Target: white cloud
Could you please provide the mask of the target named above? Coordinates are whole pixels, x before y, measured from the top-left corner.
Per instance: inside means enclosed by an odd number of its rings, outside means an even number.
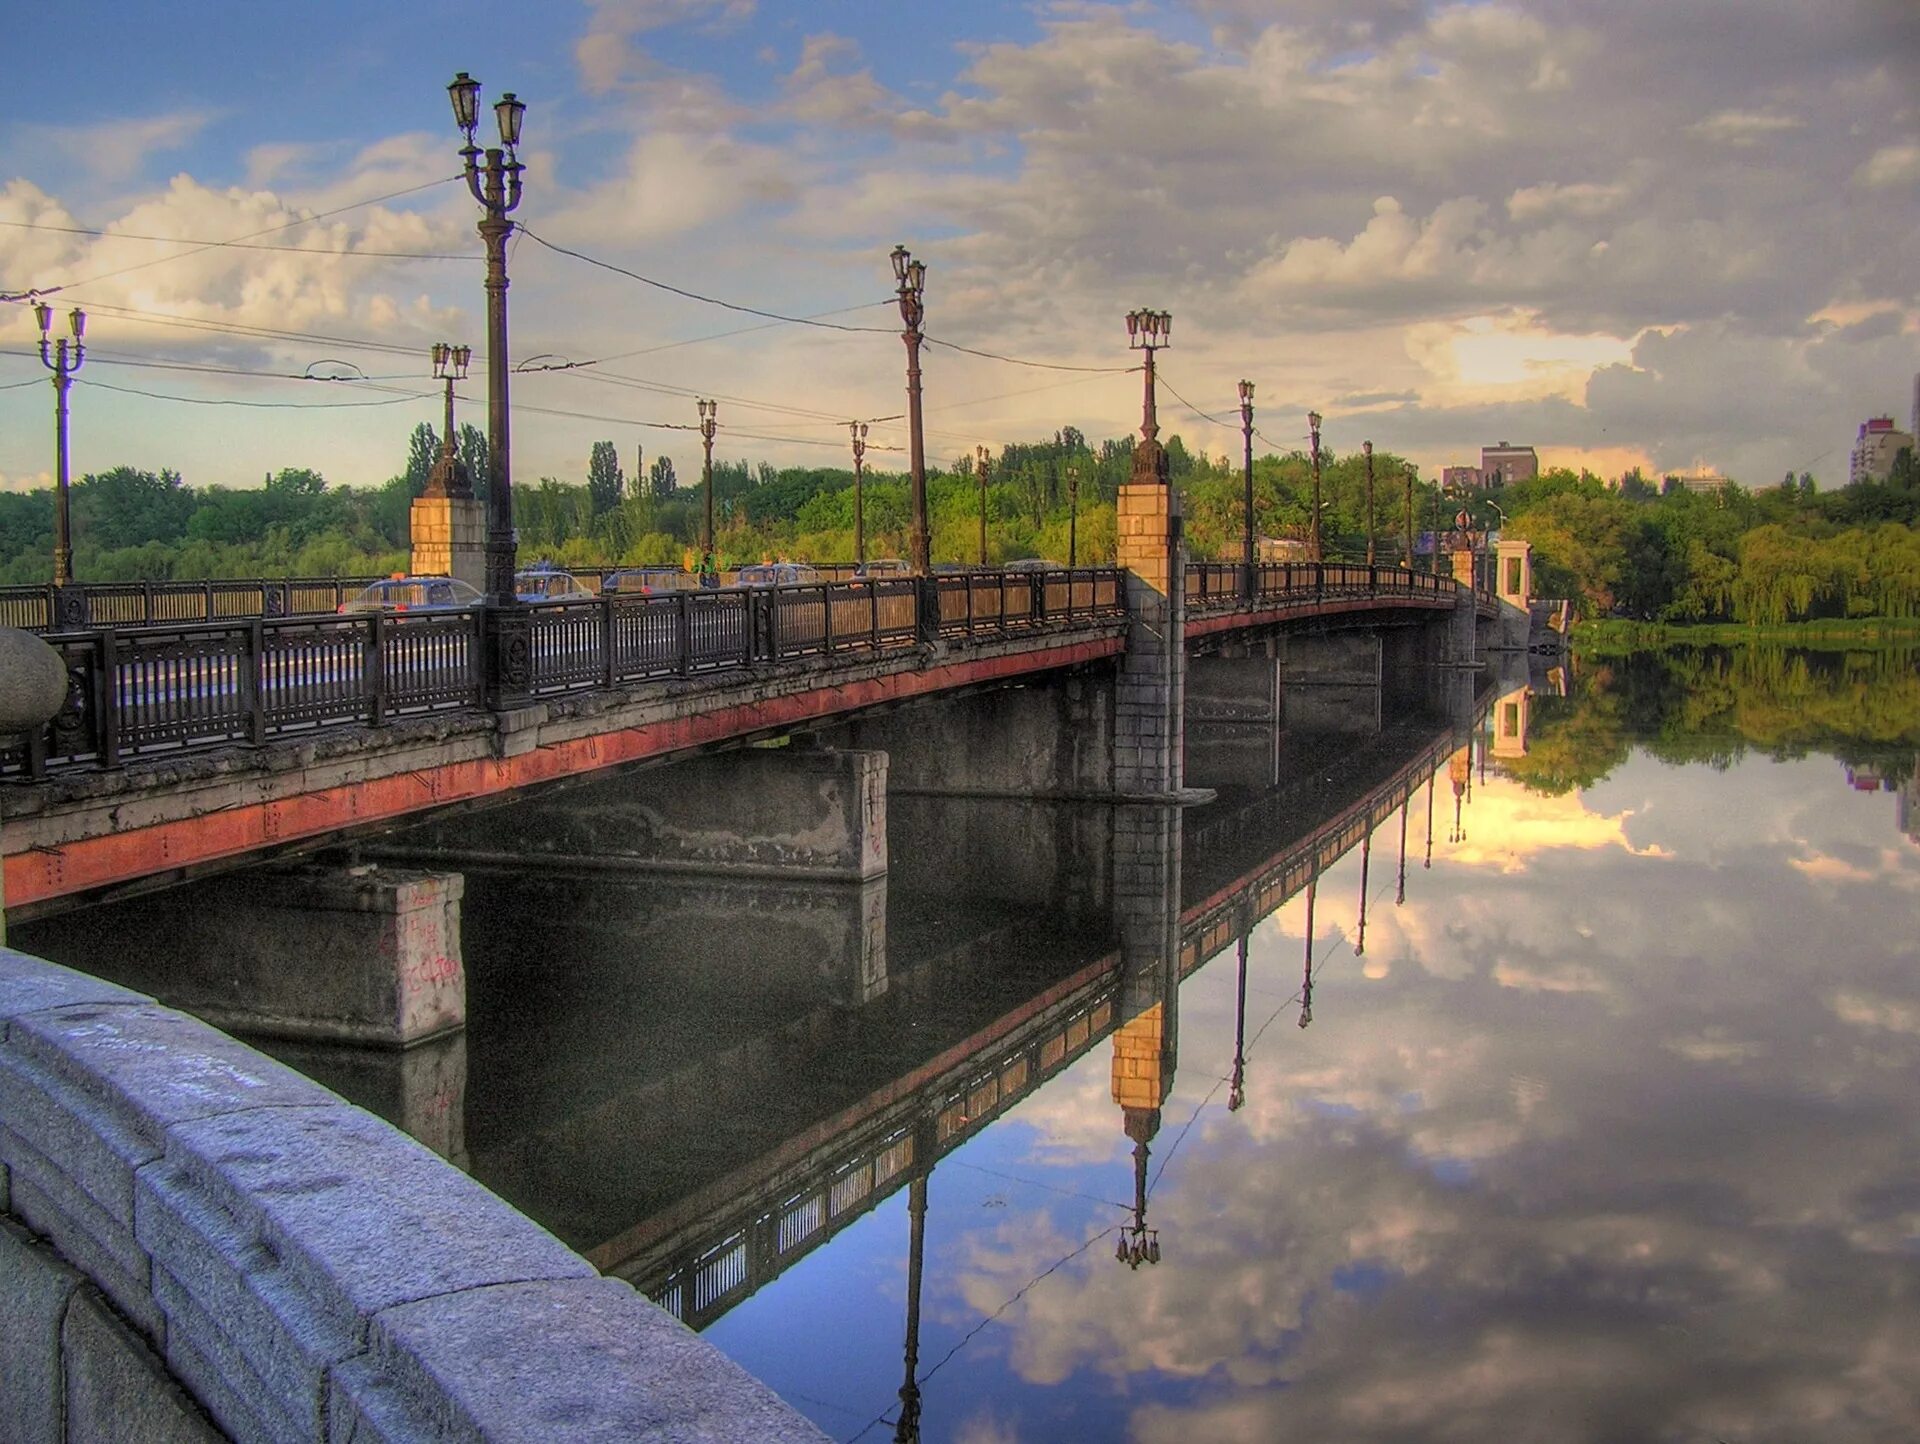
[[[1731,109],[1718,112],[1688,127],[1691,132],[1713,141],[1738,146],[1751,146],[1780,133],[1801,128],[1805,123],[1798,118],[1767,112]]]
[[[1854,172],[1854,183],[1873,189],[1890,189],[1912,186],[1920,182],[1920,143],[1909,142],[1880,148]]]

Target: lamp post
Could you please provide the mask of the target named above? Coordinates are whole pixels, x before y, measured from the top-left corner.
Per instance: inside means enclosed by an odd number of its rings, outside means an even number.
[[[1078,462],[1069,462],[1066,469],[1069,506],[1069,569],[1077,568],[1077,498],[1080,468]]]
[[[710,557],[714,549],[714,506],[712,476],[712,446],[717,427],[717,401],[699,398],[697,405],[699,416],[699,427],[703,442],[703,483],[704,499],[703,552]]]
[[[1431,565],[1430,570],[1437,575],[1440,570],[1439,524],[1440,520],[1440,489],[1435,487],[1431,496],[1431,530],[1432,542]]]
[[[67,613],[76,605],[84,612],[84,603],[72,588],[69,483],[68,395],[73,376],[84,363],[85,312],[75,306],[68,317],[71,336],[51,340],[52,308],[44,301],[35,301],[35,311],[41,335],[39,353],[44,365],[51,371],[56,398],[56,495],[53,576],[56,620],[63,623],[69,620]],[[84,624],[84,615],[71,619]]]
[[[1408,571],[1412,571],[1414,556],[1414,514],[1413,491],[1415,476],[1415,468],[1409,463],[1404,469],[1404,506],[1405,566]]]
[[[1171,316],[1168,312],[1138,309],[1126,314],[1130,348],[1141,350],[1145,353],[1142,444],[1135,449],[1132,482],[1168,484],[1169,474],[1165,452],[1157,440],[1157,432],[1154,356],[1156,349],[1170,344]]]
[[[975,465],[979,491],[979,565],[984,568],[988,562],[987,527],[987,480],[989,455],[985,445],[978,445],[975,454]]]
[[[1254,593],[1256,556],[1252,443],[1254,382],[1243,379],[1238,384],[1243,435],[1243,479],[1244,487],[1243,510],[1244,534],[1243,540],[1244,594],[1250,598]]]
[[[863,571],[866,559],[865,548],[863,500],[863,462],[868,431],[867,422],[850,421],[849,427],[854,463],[855,547],[856,566]]]
[[[922,415],[920,353],[924,315],[923,297],[926,265],[913,259],[904,245],[898,245],[891,254],[907,354],[907,379],[912,520],[912,568],[917,575],[929,575],[931,542],[926,492]]]
[[[1373,454],[1373,445],[1370,439],[1362,442],[1365,467],[1366,543],[1366,564],[1370,569],[1375,563],[1375,504]]]
[[[454,385],[466,378],[471,357],[471,346],[435,342],[431,350],[434,377],[443,381],[445,389],[444,434],[440,457],[431,471],[424,495],[470,499],[472,495],[472,477],[458,453],[454,416]]]
[[[1310,430],[1312,492],[1309,545],[1311,560],[1317,564],[1322,560],[1321,483],[1320,432],[1322,417],[1316,410],[1308,414]]]
[[[502,146],[483,151],[474,142],[481,84],[460,71],[448,88],[456,120],[467,140],[461,151],[468,188],[485,213],[477,227],[486,247],[489,466],[485,558],[486,602],[491,606],[512,607],[516,602],[514,579],[516,556],[510,474],[510,429],[509,425],[506,244],[514,225],[507,217],[521,201],[523,167],[516,157],[525,106],[509,91],[493,106]],[[501,649],[511,681],[523,679],[527,666],[526,636],[520,635],[518,648],[504,632]]]

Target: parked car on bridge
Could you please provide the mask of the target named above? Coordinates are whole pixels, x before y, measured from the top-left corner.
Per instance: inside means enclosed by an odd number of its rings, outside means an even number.
[[[734,585],[744,587],[764,587],[816,583],[822,580],[818,570],[807,564],[781,562],[751,565],[739,568]]]
[[[594,593],[582,581],[569,572],[555,568],[537,567],[516,572],[514,582],[517,599],[523,602],[577,601],[593,599]]]
[[[649,595],[698,590],[697,574],[674,567],[641,567],[615,571],[606,578],[603,588],[604,593],[630,595]]]
[[[855,576],[864,579],[877,579],[910,576],[912,572],[911,564],[901,559],[888,558],[869,560],[855,568]]]
[[[464,581],[447,576],[395,576],[372,583],[339,605],[339,614],[376,612],[391,613],[455,610],[480,606],[483,600],[479,589]]]
[[[1011,571],[1063,571],[1068,570],[1063,563],[1043,558],[1022,558],[1006,563],[1005,569]]]

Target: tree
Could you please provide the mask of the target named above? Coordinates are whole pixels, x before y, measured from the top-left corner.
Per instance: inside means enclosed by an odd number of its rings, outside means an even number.
[[[623,492],[623,475],[614,442],[604,440],[593,443],[590,454],[586,483],[594,515],[598,516],[618,506]]]
[[[407,463],[403,474],[409,495],[417,498],[423,494],[428,484],[440,447],[436,432],[430,423],[422,422],[415,427],[410,437]]]
[[[672,498],[678,486],[673,463],[669,457],[664,454],[656,457],[650,468],[649,474],[651,491],[654,498],[662,500]]]
[[[489,494],[491,470],[489,441],[487,435],[471,424],[462,423],[458,429],[458,443],[460,455],[470,475],[474,497],[484,501]]]

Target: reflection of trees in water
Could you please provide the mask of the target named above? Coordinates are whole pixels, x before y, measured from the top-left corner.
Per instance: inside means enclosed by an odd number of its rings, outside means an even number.
[[[1893,773],[1910,772],[1920,751],[1920,650],[1909,648],[1826,651],[1752,645],[1741,647],[1678,648],[1611,659],[1582,676],[1571,698],[1535,697],[1526,756],[1508,760],[1507,771],[1531,790],[1554,796],[1594,784],[1621,764],[1634,744],[1671,763],[1729,767],[1751,748],[1779,759],[1825,753],[1852,765],[1871,764]]]

